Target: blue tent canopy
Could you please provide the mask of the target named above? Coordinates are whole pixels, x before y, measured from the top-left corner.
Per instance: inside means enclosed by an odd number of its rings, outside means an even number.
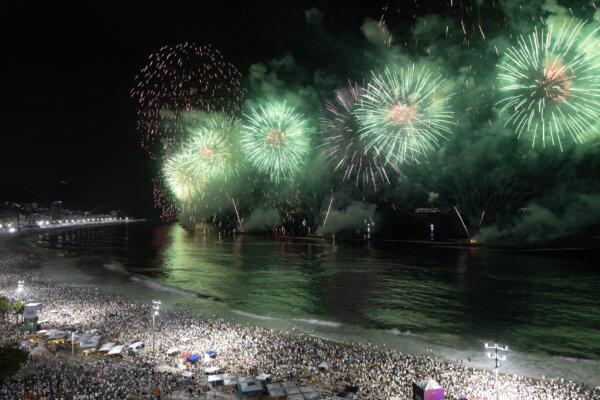
[[[185,359],[189,360],[187,361],[193,362],[200,358],[199,356],[195,355],[191,355]]]
[[[206,351],[205,354],[211,357],[217,354],[213,351]]]

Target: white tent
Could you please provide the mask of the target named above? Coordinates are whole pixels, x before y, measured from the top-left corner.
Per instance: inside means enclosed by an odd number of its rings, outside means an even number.
[[[238,377],[234,374],[224,374],[220,375],[222,376],[224,383],[225,386],[237,385],[238,383]]]
[[[83,340],[80,344],[80,348],[84,349],[87,348],[93,348],[97,347],[100,341],[101,337],[102,336],[96,335],[91,335],[93,336],[88,336],[84,342]]]
[[[106,343],[101,346],[101,348],[97,351],[102,352],[104,352],[105,351],[107,352],[112,349],[111,348],[115,346],[115,343]]]
[[[185,371],[181,374],[186,377],[191,377],[193,374],[194,373],[187,371]]]
[[[320,368],[328,370],[330,368],[330,364],[326,362],[323,362],[318,365],[318,368]]]
[[[213,374],[219,371],[221,369],[218,367],[208,367],[210,368],[205,368],[205,370],[204,370],[206,374]]]
[[[143,343],[139,341],[137,341],[135,342],[130,345],[129,344],[129,348],[134,349],[134,350],[143,345]]]
[[[210,375],[208,378],[208,382],[216,382],[223,381],[223,379],[221,375]]]
[[[286,395],[285,392],[282,387],[279,383],[273,383],[275,384],[270,384],[266,385],[269,393],[271,397],[283,397]]]
[[[294,382],[287,381],[281,383],[283,389],[287,395],[297,394],[300,393],[300,389],[296,383]]]
[[[426,380],[425,379],[418,382],[417,385],[418,386],[425,391],[430,390],[439,389],[442,387],[434,380],[430,379]]]
[[[170,355],[175,354],[181,351],[180,350],[180,349],[176,347],[174,347],[167,350],[167,355]]]
[[[120,346],[114,346],[108,353],[108,355],[116,355],[121,353],[123,349],[124,346],[122,345],[118,345]]]
[[[74,335],[76,344],[80,345],[90,340],[93,336],[94,335],[90,333],[84,334],[75,333]]]
[[[69,333],[65,331],[55,330],[57,329],[50,329],[52,330],[48,330],[45,334],[46,337],[47,335],[47,340],[55,340],[62,339],[69,335]]]
[[[70,333],[66,340],[67,343],[71,343],[72,339],[74,339],[76,344],[79,344],[80,342],[80,337],[81,339],[84,335],[84,334],[76,332],[72,333]]]
[[[271,374],[262,373],[256,377],[256,380],[262,381],[266,381],[271,375]]]

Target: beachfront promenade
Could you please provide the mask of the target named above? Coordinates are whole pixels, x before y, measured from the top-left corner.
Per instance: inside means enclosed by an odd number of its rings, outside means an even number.
[[[18,375],[0,384],[0,399],[79,399],[222,398],[239,398],[237,385],[228,384],[243,378],[255,381],[260,374],[270,375],[267,383],[290,382],[305,388],[314,388],[315,398],[332,398],[342,392],[349,398],[364,399],[385,399],[394,396],[400,399],[412,399],[412,381],[433,377],[445,390],[447,399],[496,399],[495,376],[492,371],[475,370],[464,365],[436,359],[433,354],[410,355],[363,345],[349,346],[302,335],[291,335],[246,325],[234,324],[218,318],[192,315],[186,309],[160,310],[155,319],[155,356],[152,351],[152,304],[135,303],[113,296],[105,296],[93,289],[70,287],[63,283],[44,281],[31,270],[24,268],[38,262],[31,254],[7,253],[0,255],[0,295],[15,299],[19,296],[44,303],[39,315],[45,329],[53,328],[65,331],[90,332],[100,337],[98,348],[107,343],[124,346],[120,354],[111,359],[95,356],[79,348],[72,359],[70,343],[65,346],[32,336],[16,324],[13,316],[0,327],[1,343],[20,342],[31,352],[29,360]],[[542,381],[500,373],[500,399],[600,399],[600,391],[556,378],[550,378]],[[211,367],[216,372],[227,374],[214,388],[205,373]],[[196,362],[190,362],[179,356],[186,353],[201,356]],[[19,279],[26,281],[24,294],[16,293]],[[129,346],[140,341],[137,353],[129,350]],[[213,351],[215,356],[204,359],[207,351]],[[260,398],[272,398],[267,390]],[[358,391],[346,391],[352,386]]]

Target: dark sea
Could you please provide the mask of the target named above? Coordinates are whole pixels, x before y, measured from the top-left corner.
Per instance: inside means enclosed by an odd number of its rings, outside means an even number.
[[[457,247],[441,244],[375,240],[368,242],[337,242],[316,238],[278,238],[243,235],[220,237],[214,234],[188,232],[179,226],[136,222],[110,226],[82,228],[68,231],[47,231],[31,238],[29,242],[48,255],[40,270],[41,275],[77,286],[86,286],[144,301],[159,299],[170,309],[186,306],[206,317],[217,316],[240,323],[246,323],[348,343],[362,342],[413,354],[423,354],[428,351],[441,358],[468,363],[474,367],[492,369],[492,362],[486,358],[484,343],[496,341],[510,348],[500,371],[536,377],[559,377],[600,386],[600,265],[595,252],[545,250],[523,251]]]

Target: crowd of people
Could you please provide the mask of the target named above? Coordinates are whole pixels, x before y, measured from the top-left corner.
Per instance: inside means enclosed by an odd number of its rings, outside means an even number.
[[[306,335],[294,335],[253,326],[237,324],[214,316],[210,318],[196,315],[185,309],[162,310],[155,320],[155,352],[152,343],[152,305],[104,295],[91,288],[74,288],[63,283],[43,281],[31,267],[37,262],[33,256],[18,254],[0,255],[0,295],[17,300],[17,280],[26,280],[26,298],[44,303],[37,316],[44,321],[44,327],[85,332],[93,330],[102,338],[101,343],[114,342],[127,346],[140,340],[144,345],[136,352],[124,352],[122,358],[111,360],[78,351],[73,359],[68,348],[53,347],[41,339],[32,339],[35,334],[23,332],[23,326],[11,319],[0,328],[1,344],[16,342],[30,351],[29,359],[18,374],[0,383],[0,399],[129,399],[162,398],[212,398],[216,390],[209,385],[204,372],[207,367],[217,367],[221,372],[254,378],[260,374],[269,374],[269,382],[291,381],[314,386],[322,399],[332,399],[350,387],[356,388],[356,392],[348,393],[349,398],[364,399],[412,398],[412,382],[433,378],[445,391],[446,399],[492,399],[496,397],[495,376],[492,371],[477,370],[462,363],[439,360],[432,354],[412,355],[368,345],[344,345]],[[600,400],[600,390],[556,378],[537,380],[509,374],[499,374],[500,399]],[[179,356],[185,353],[201,356],[193,364]],[[213,357],[205,358],[206,351],[215,352]],[[192,372],[191,376],[182,375],[182,371]]]

